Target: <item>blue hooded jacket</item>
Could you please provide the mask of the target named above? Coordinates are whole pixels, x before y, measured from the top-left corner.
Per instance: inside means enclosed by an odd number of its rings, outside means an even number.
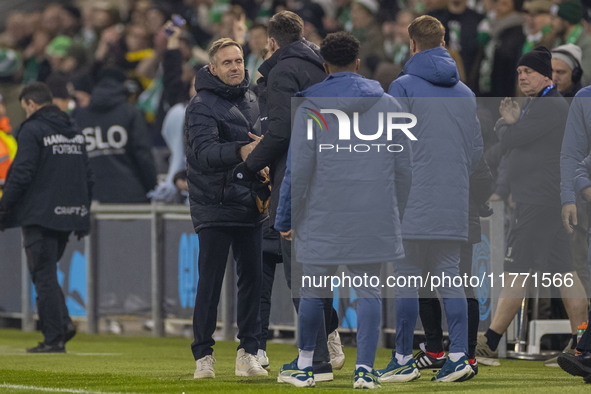
[[[359,111],[360,128],[378,112],[400,112],[400,106],[386,94],[378,83],[351,72],[342,72],[329,75],[324,81],[308,88],[297,96],[310,98],[299,107],[295,115],[286,173],[281,186],[280,197],[275,226],[280,232],[292,228],[292,196],[294,237],[297,260],[305,264],[359,264],[392,261],[403,256],[400,227],[400,220],[407,200],[411,182],[411,152],[407,137],[400,133],[394,133],[393,140],[388,142],[384,133],[377,141],[356,141],[369,144],[374,142],[397,143],[404,147],[403,152],[389,153],[383,150],[379,153],[365,153],[341,151],[319,152],[320,143],[343,144],[348,143],[355,144],[356,140],[340,141],[335,115],[324,115],[328,126],[325,130],[317,129],[314,142],[305,138],[306,105],[322,109],[324,104],[346,112]]]
[[[390,84],[389,94],[398,99],[404,110],[417,116],[417,125],[412,130],[418,140],[412,142],[413,156],[413,179],[407,206],[402,224],[402,238],[412,240],[453,240],[466,241],[468,236],[469,176],[476,167],[482,155],[483,144],[480,126],[476,113],[476,102],[474,93],[460,80],[456,64],[444,47],[437,47],[416,53],[406,64],[402,75]]]
[[[575,96],[570,107],[567,120],[562,144],[560,160],[561,176],[561,201],[563,205],[576,203],[575,187],[574,184],[575,172],[579,164],[591,151],[591,104],[591,85],[580,90]]]

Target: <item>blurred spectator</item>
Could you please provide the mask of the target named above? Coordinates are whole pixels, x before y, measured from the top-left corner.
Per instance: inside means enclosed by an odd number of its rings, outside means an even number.
[[[189,81],[183,80],[183,67],[190,58],[183,54],[182,47],[184,31],[168,22],[165,28],[172,30],[172,35],[168,38],[167,49],[164,53],[162,62],[163,76],[163,92],[159,110],[165,115],[163,120],[161,133],[170,153],[168,164],[168,172],[165,181],[161,182],[149,197],[157,201],[172,202],[178,202],[176,189],[173,178],[180,171],[186,169],[183,136],[185,111],[190,98],[195,95],[194,80],[193,76]]]
[[[88,56],[86,50],[80,43],[72,42],[66,53],[66,56],[62,60],[57,70],[65,74],[69,75],[85,67],[87,63]]]
[[[374,79],[379,82],[382,88],[386,91],[394,78],[395,80],[402,70],[403,66],[389,62],[381,62],[378,66],[374,75]]]
[[[164,4],[158,4],[160,5],[150,7],[147,11],[145,17],[144,23],[147,31],[150,36],[154,37],[164,24],[168,20],[169,20],[171,15],[170,12]]]
[[[553,4],[551,0],[531,0],[525,2],[524,5],[525,27],[526,37],[522,53],[526,53],[534,49],[534,47],[541,46],[551,49],[553,46],[555,38],[551,31],[552,31],[550,10]]]
[[[591,35],[584,31],[582,24],[583,12],[583,8],[580,0],[567,0],[560,3],[552,9],[552,32],[557,35],[558,39],[556,45],[567,44],[574,44],[580,47],[582,54],[581,66],[584,72],[582,82],[583,86],[591,85]]]
[[[0,82],[6,82],[15,80],[19,72],[22,65],[20,54],[16,50],[0,48]]]
[[[267,41],[268,37],[267,32],[267,26],[262,24],[254,24],[250,29],[248,33],[248,40],[249,54],[245,60],[245,65],[251,79],[251,86],[256,86],[258,77],[258,69],[264,61],[264,58],[267,51]]]
[[[125,80],[125,75],[122,71],[114,69],[106,69],[101,72],[97,83],[92,92],[90,105],[75,112],[75,119],[85,137],[90,166],[96,177],[93,195],[94,199],[104,203],[142,203],[148,201],[146,195],[156,184],[156,172],[151,149],[151,138],[147,130],[142,114],[130,104],[126,102],[126,91],[122,84]]]
[[[69,5],[65,5],[60,9],[61,30],[61,34],[68,36],[78,41],[82,41],[82,35],[81,31],[82,27],[82,15],[80,9],[74,6]]]
[[[62,6],[56,3],[52,3],[47,5],[42,14],[42,18],[41,23],[42,28],[46,30],[52,38],[61,33],[62,27],[61,20]]]
[[[320,42],[326,34],[323,21],[325,17],[325,13],[323,7],[316,2],[311,0],[301,0],[298,6],[294,7],[293,11],[301,17],[304,22],[304,31],[305,37],[309,40],[311,40],[313,34],[318,35]]]
[[[115,25],[107,28],[102,32],[95,54],[95,59],[101,61],[108,67],[117,67],[129,71],[134,70],[139,61],[152,56],[153,52],[150,47],[149,33],[143,25],[130,25],[126,27],[122,25]]]
[[[583,72],[581,66],[582,53],[580,48],[573,44],[567,44],[552,49],[552,77],[553,81],[556,85],[559,92],[564,97],[574,97],[577,92],[582,88],[581,79]]]
[[[501,97],[514,96],[516,83],[516,65],[521,54],[525,38],[522,30],[523,17],[516,9],[514,0],[496,0],[495,5],[495,18],[490,21],[490,28],[488,32],[488,37],[479,71],[479,93],[486,96]]]
[[[46,83],[49,88],[51,92],[53,97],[52,102],[62,111],[68,113],[72,112],[76,103],[71,99],[68,87],[69,82],[67,77],[60,73],[53,73],[47,78]]]
[[[120,22],[120,18],[119,11],[115,8],[105,1],[91,1],[90,16],[91,26],[97,34],[97,37],[105,28],[115,25]]]
[[[447,5],[448,1],[446,0],[425,0],[421,1],[415,2],[414,8],[416,12],[430,14],[433,12],[444,9]],[[422,4],[420,5],[416,3]]]
[[[151,7],[153,3],[149,0],[136,0],[131,2],[130,1],[127,11],[128,16],[127,21],[128,24],[141,24],[145,23],[146,19],[147,12]]]
[[[477,56],[480,48],[477,36],[478,25],[483,20],[484,16],[472,10],[467,7],[467,0],[450,0],[447,9],[442,9],[431,12],[430,15],[438,19],[444,26],[446,30],[445,37],[445,43],[452,57],[456,60],[462,81],[466,83],[471,90],[477,90],[477,83],[475,79],[476,72],[475,68],[477,64]]]
[[[359,56],[361,63],[359,73],[366,77],[371,78],[380,61],[385,59],[382,31],[375,19],[379,9],[377,0],[354,0],[351,7],[352,33],[361,43]]]
[[[91,95],[94,84],[92,77],[86,72],[82,72],[73,76],[71,80],[73,89],[72,94],[76,102],[76,108],[83,108],[87,107],[90,103]]]
[[[382,30],[384,37],[384,49],[387,60],[402,67],[410,57],[410,39],[408,33],[408,27],[414,18],[413,13],[409,10],[400,10],[396,16],[396,21],[385,21],[382,26]]]
[[[118,10],[114,8],[106,1],[95,1],[86,3],[82,13],[83,26],[81,32],[83,39],[84,45],[88,48],[91,53],[94,53],[103,32],[106,28],[116,25],[120,22],[120,18]]]
[[[223,13],[219,27],[217,37],[220,38],[230,38],[241,45],[245,50],[247,29],[246,22],[246,15],[242,7],[236,5],[230,7],[227,11]]]
[[[13,11],[6,17],[6,27],[4,32],[0,34],[0,45],[10,48],[14,48],[25,49],[20,47],[28,35],[26,20],[27,16],[25,13],[18,11]]]
[[[30,43],[23,52],[24,70],[23,84],[27,84],[31,82],[45,80],[49,75],[51,71],[51,68],[47,59],[46,58],[46,50],[51,40],[50,34],[46,30],[40,29],[34,32]]]
[[[0,48],[0,88],[4,97],[3,102],[7,113],[11,114],[10,118],[13,125],[20,124],[25,118],[18,97],[20,93],[21,87],[19,83],[22,76],[22,60],[18,51],[10,49],[6,49]]]
[[[49,63],[51,71],[57,71],[61,69],[62,65],[68,54],[68,52],[72,44],[72,40],[68,36],[60,35],[52,40],[47,47],[46,52],[46,57]]]
[[[210,42],[213,36],[213,30],[209,23],[208,16],[208,6],[202,1],[193,1],[188,3],[186,7],[182,12],[178,12],[187,22],[187,29],[190,33],[197,44],[198,45],[203,48]]]

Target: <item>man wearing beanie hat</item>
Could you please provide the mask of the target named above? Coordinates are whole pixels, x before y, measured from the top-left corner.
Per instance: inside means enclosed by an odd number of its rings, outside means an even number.
[[[574,268],[571,255],[570,240],[566,229],[562,226],[560,192],[560,152],[569,106],[552,82],[551,52],[543,47],[538,47],[519,58],[517,70],[519,88],[528,98],[522,106],[508,97],[502,101],[499,110],[501,117],[495,126],[507,164],[507,179],[516,207],[514,221],[508,237],[508,246],[504,264],[505,278],[511,278],[517,273],[534,271],[573,279],[573,285],[559,287],[571,324],[572,334],[576,335],[578,324],[586,319],[587,300],[583,286]],[[522,280],[512,284],[507,280],[500,294],[496,311],[489,328],[484,335],[479,337],[476,353],[477,357],[497,357],[499,341],[520,308],[524,293]]]
[[[557,87],[558,91],[565,97],[573,97],[582,86],[581,83],[582,71],[581,66],[582,56],[582,52],[580,48],[573,44],[567,44],[552,49],[552,78]]]
[[[551,12],[553,16],[552,21],[552,32],[556,35],[557,39],[555,46],[566,44],[576,44],[582,51],[581,65],[583,72],[582,85],[585,86],[591,83],[591,36],[586,32],[581,23],[583,16],[583,8],[581,0],[567,0],[553,6]]]

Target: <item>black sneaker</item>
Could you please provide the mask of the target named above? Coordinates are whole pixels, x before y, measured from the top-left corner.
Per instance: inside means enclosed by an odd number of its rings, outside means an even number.
[[[563,353],[559,355],[557,361],[559,366],[566,372],[574,376],[581,376],[585,378],[591,376],[591,352],[586,352],[579,355],[576,355],[568,353]]]
[[[76,327],[71,321],[67,326],[66,332],[64,336],[64,343],[66,343],[70,340],[76,335],[77,331]]]
[[[62,342],[55,345],[48,345],[43,342],[39,342],[37,346],[35,347],[25,349],[27,353],[65,353],[65,348]]]
[[[438,369],[442,368],[445,363],[447,359],[445,355],[441,357],[435,357],[426,352],[421,350],[414,356],[418,369]]]
[[[329,362],[322,362],[313,364],[313,370],[314,378],[315,382],[320,382],[333,381],[334,379],[333,371],[332,366]]]

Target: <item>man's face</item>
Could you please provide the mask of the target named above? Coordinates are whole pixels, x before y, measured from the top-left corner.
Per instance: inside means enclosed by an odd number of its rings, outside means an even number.
[[[31,100],[28,100],[22,99],[20,103],[21,103],[21,107],[22,107],[26,114],[26,118],[28,118],[35,112],[39,109],[39,106]]]
[[[231,86],[237,86],[244,80],[245,74],[243,56],[241,49],[234,45],[232,45],[219,49],[214,57],[214,61],[210,65],[210,70],[213,75],[216,76],[224,83]]]
[[[373,16],[361,5],[357,3],[351,3],[351,18],[352,24],[354,28],[363,28],[368,26],[373,20]]]
[[[552,58],[552,76],[553,81],[557,86],[558,91],[562,93],[567,91],[571,87],[572,83],[572,70],[569,65],[562,60],[557,58]]]
[[[548,81],[546,77],[531,68],[527,66],[520,66],[517,68],[518,78],[518,83],[521,90],[525,95],[532,97],[536,96],[545,86],[548,86]]]
[[[514,4],[512,0],[497,0],[495,4],[495,9],[498,16],[502,18],[510,14],[510,13],[514,11]]]
[[[528,34],[536,34],[542,30],[544,26],[551,24],[551,18],[548,13],[538,12],[530,12],[525,14],[526,25],[528,29]]]
[[[257,28],[249,30],[249,46],[252,51],[257,54],[261,52],[267,45],[267,35],[266,31],[262,28]]]

